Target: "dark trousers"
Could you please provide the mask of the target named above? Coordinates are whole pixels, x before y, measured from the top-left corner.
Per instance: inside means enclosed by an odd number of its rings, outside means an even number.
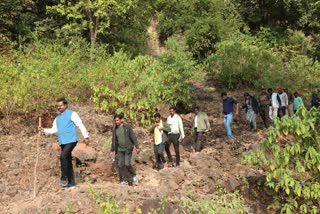
[[[194,142],[195,146],[194,144],[195,150],[196,152],[200,152],[202,148],[202,143],[203,133],[205,132],[197,132],[197,128],[196,127],[194,131],[195,135]]]
[[[180,134],[168,134],[168,142],[166,144],[165,148],[169,161],[169,162],[173,162],[172,157],[170,150],[170,146],[172,142],[173,143],[176,156],[176,165],[180,165],[180,159],[179,144],[179,140]]]
[[[154,145],[154,150],[156,162],[158,166],[158,167],[162,167],[164,165],[162,164],[166,162],[164,156],[163,152],[165,148],[165,143],[161,143],[157,145]]]
[[[61,145],[61,153],[60,157],[61,169],[61,180],[66,180],[69,182],[67,183],[73,185],[75,184],[74,173],[72,163],[72,156],[71,154],[73,150],[76,146],[77,142],[73,142],[75,143],[72,143]]]
[[[126,177],[126,170],[132,175],[130,176],[135,176],[136,174],[135,170],[134,169],[131,164],[132,152],[133,151],[118,151],[117,154],[118,164],[120,177],[120,181],[128,181],[128,179]]]
[[[279,119],[280,118],[286,115],[286,107],[284,106],[280,107],[279,106],[278,114]]]
[[[268,128],[270,123],[269,114],[269,105],[264,105],[266,106],[260,106],[260,115],[264,124],[265,127]]]

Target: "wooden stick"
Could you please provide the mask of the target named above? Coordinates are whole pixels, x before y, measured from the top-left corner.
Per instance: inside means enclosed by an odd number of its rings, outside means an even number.
[[[37,141],[37,151],[35,164],[34,171],[34,187],[33,198],[35,198],[37,193],[37,188],[36,190],[37,184],[37,168],[39,157],[39,152],[40,148],[39,143],[41,135],[41,131],[38,132]],[[43,126],[41,124],[41,117],[39,117],[39,127]]]

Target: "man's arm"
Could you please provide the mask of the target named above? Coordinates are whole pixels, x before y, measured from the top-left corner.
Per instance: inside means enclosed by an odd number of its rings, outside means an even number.
[[[238,115],[239,111],[239,104],[236,100],[234,104],[235,111],[235,115]]]
[[[87,146],[89,143],[89,135],[87,130],[82,122],[82,121],[79,116],[76,112],[73,112],[71,116],[71,119],[80,130],[81,133],[84,139],[84,142]]]
[[[112,141],[111,148],[111,152],[115,152],[116,137],[115,134],[115,127],[112,132]]]
[[[127,126],[129,133],[129,137],[130,139],[133,143],[135,147],[139,149],[139,145],[135,134],[134,134],[133,130],[130,125],[127,125]]]
[[[204,120],[206,124],[207,128],[207,130],[210,130],[211,126],[210,128],[210,122],[207,114],[205,112],[204,115]]]
[[[82,122],[82,121],[79,116],[76,112],[73,112],[71,116],[71,119],[80,130],[81,133],[84,139],[88,139],[89,137],[88,131],[87,130]]]
[[[179,115],[178,126],[180,134],[180,138],[183,139],[184,139],[185,136],[184,133],[183,123],[181,118]]]
[[[44,128],[43,131],[45,135],[48,135],[53,134],[58,132],[56,121],[56,119],[54,119],[53,123],[52,128]]]

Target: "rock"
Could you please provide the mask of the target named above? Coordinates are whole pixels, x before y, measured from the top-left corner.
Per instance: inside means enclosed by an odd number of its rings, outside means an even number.
[[[60,145],[59,147],[58,143],[52,143],[52,147],[51,145],[52,150],[57,151],[61,150],[60,149]]]
[[[96,163],[91,163],[89,166],[89,168],[92,174],[97,176],[102,177],[102,181],[104,177],[108,177],[113,176],[114,172],[113,174],[112,168],[112,164],[111,160],[103,159],[98,159]]]
[[[168,187],[168,190],[173,191],[179,190],[180,188],[180,187],[175,181],[171,180],[170,179],[166,186]]]
[[[180,116],[182,119],[183,120],[190,122],[192,121],[193,113],[190,113],[186,114],[181,114]]]
[[[185,175],[183,171],[181,169],[177,168],[172,172],[173,179],[175,183],[179,185],[180,184],[185,180]]]
[[[14,186],[12,186],[10,187],[9,187],[6,194],[11,197],[14,197],[16,194],[17,196],[18,190],[19,189]]]
[[[238,180],[237,180],[235,176],[231,175],[229,176],[227,181],[225,181],[225,186],[228,191],[233,191],[239,187],[241,186],[241,185]]]
[[[88,161],[96,160],[97,154],[96,150],[91,147],[86,145],[87,144],[82,143],[78,143],[74,150],[73,149],[72,155],[81,161],[81,162]]]

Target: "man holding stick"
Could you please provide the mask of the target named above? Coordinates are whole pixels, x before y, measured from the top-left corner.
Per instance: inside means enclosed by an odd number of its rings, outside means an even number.
[[[68,109],[68,103],[65,98],[61,98],[56,101],[56,106],[60,114],[54,120],[52,128],[48,128],[38,127],[38,131],[44,132],[45,135],[53,134],[58,132],[58,142],[61,148],[60,162],[61,164],[61,180],[60,184],[62,188],[67,188],[75,186],[75,182],[73,169],[72,162],[72,158],[71,154],[73,149],[75,148],[78,141],[77,128],[79,128],[81,132],[84,139],[84,142],[87,146],[89,143],[89,135],[78,114],[72,110]]]

